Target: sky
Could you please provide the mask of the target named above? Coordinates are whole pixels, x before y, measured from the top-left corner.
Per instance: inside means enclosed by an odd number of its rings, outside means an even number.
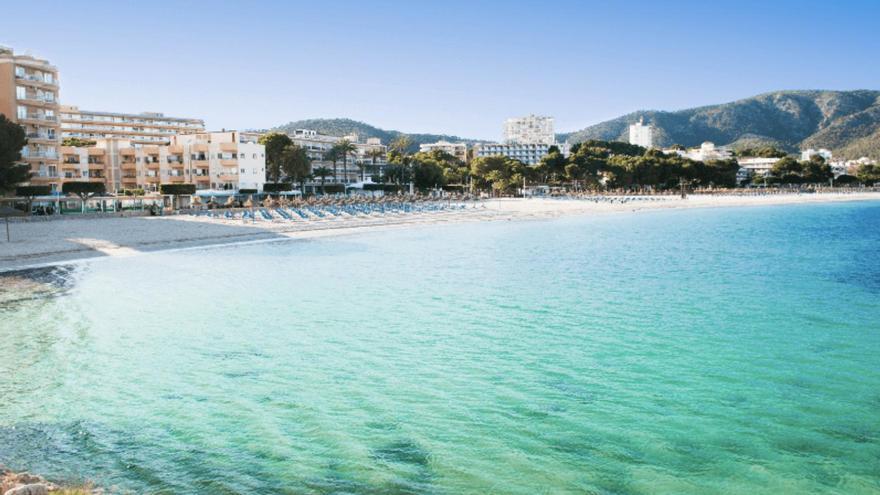
[[[203,118],[209,129],[261,129],[301,119],[348,117],[386,129],[451,134],[469,138],[499,139],[504,118],[532,114],[555,116],[557,132],[572,131],[637,110],[672,110],[725,102],[781,89],[880,89],[880,0],[800,1],[515,1],[293,1],[54,1],[29,2],[0,0],[0,44],[50,60],[59,69],[61,102],[89,110],[131,112],[155,111],[173,116]]]

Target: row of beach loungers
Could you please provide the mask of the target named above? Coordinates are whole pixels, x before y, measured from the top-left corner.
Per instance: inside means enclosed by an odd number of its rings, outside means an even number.
[[[341,219],[358,217],[367,218],[389,217],[416,214],[460,211],[486,207],[476,203],[426,202],[401,202],[399,203],[383,203],[375,204],[371,203],[336,205],[311,205],[264,207],[256,207],[252,209],[214,211],[210,210],[189,212],[191,216],[205,217],[230,220],[236,219],[258,221],[308,221]]]
[[[573,200],[590,202],[600,204],[623,204],[651,202],[658,201],[666,201],[675,197],[671,196],[651,196],[645,195],[623,196],[580,195],[567,195],[565,196],[553,196],[552,199],[565,200]]]

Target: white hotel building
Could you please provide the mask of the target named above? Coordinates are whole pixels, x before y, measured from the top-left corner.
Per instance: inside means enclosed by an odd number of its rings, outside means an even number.
[[[567,153],[567,147],[558,145],[555,138],[554,121],[552,117],[530,115],[525,117],[507,119],[504,124],[503,143],[480,144],[474,147],[474,157],[503,156],[518,160],[528,165],[537,165],[548,152],[551,146],[559,146],[562,153]]]
[[[505,121],[503,129],[503,144],[539,144],[552,145],[556,143],[554,128],[554,118],[545,116],[528,115],[524,117],[510,118]]]

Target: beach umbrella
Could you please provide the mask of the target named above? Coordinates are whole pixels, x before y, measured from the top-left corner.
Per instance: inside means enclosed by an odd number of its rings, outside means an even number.
[[[251,208],[254,206],[253,195],[249,196],[244,205],[247,208]]]
[[[191,204],[195,206],[197,205],[201,205],[201,197],[197,195],[193,195],[192,197]]]
[[[225,206],[230,207],[234,206],[235,202],[235,200],[234,196],[230,195],[227,199],[225,203]]]
[[[6,206],[0,206],[0,217],[5,218],[6,230],[7,242],[10,242],[9,221],[9,217],[14,216],[25,216],[28,214],[17,209]]]

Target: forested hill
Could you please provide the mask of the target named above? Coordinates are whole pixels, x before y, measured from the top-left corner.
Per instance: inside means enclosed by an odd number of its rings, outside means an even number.
[[[627,141],[628,137],[628,126],[642,118],[655,127],[654,140],[656,146],[669,146],[675,144],[697,146],[704,141],[711,141],[718,145],[730,145],[734,148],[770,144],[794,152],[800,149],[824,147],[832,150],[837,157],[856,158],[864,155],[880,159],[880,91],[866,90],[842,91],[805,90],[801,91],[778,91],[728,103],[675,111],[639,111],[574,132],[559,135],[560,139],[575,142],[591,139]]]
[[[298,129],[305,129],[314,130],[322,134],[334,136],[343,136],[356,133],[362,138],[379,137],[385,145],[402,135],[407,135],[412,141],[412,151],[417,151],[419,144],[435,142],[441,140],[445,140],[453,142],[467,142],[472,143],[481,141],[442,134],[405,133],[394,130],[384,130],[362,122],[345,118],[335,118],[333,119],[310,119],[295,121],[279,126],[273,130],[288,132]]]

